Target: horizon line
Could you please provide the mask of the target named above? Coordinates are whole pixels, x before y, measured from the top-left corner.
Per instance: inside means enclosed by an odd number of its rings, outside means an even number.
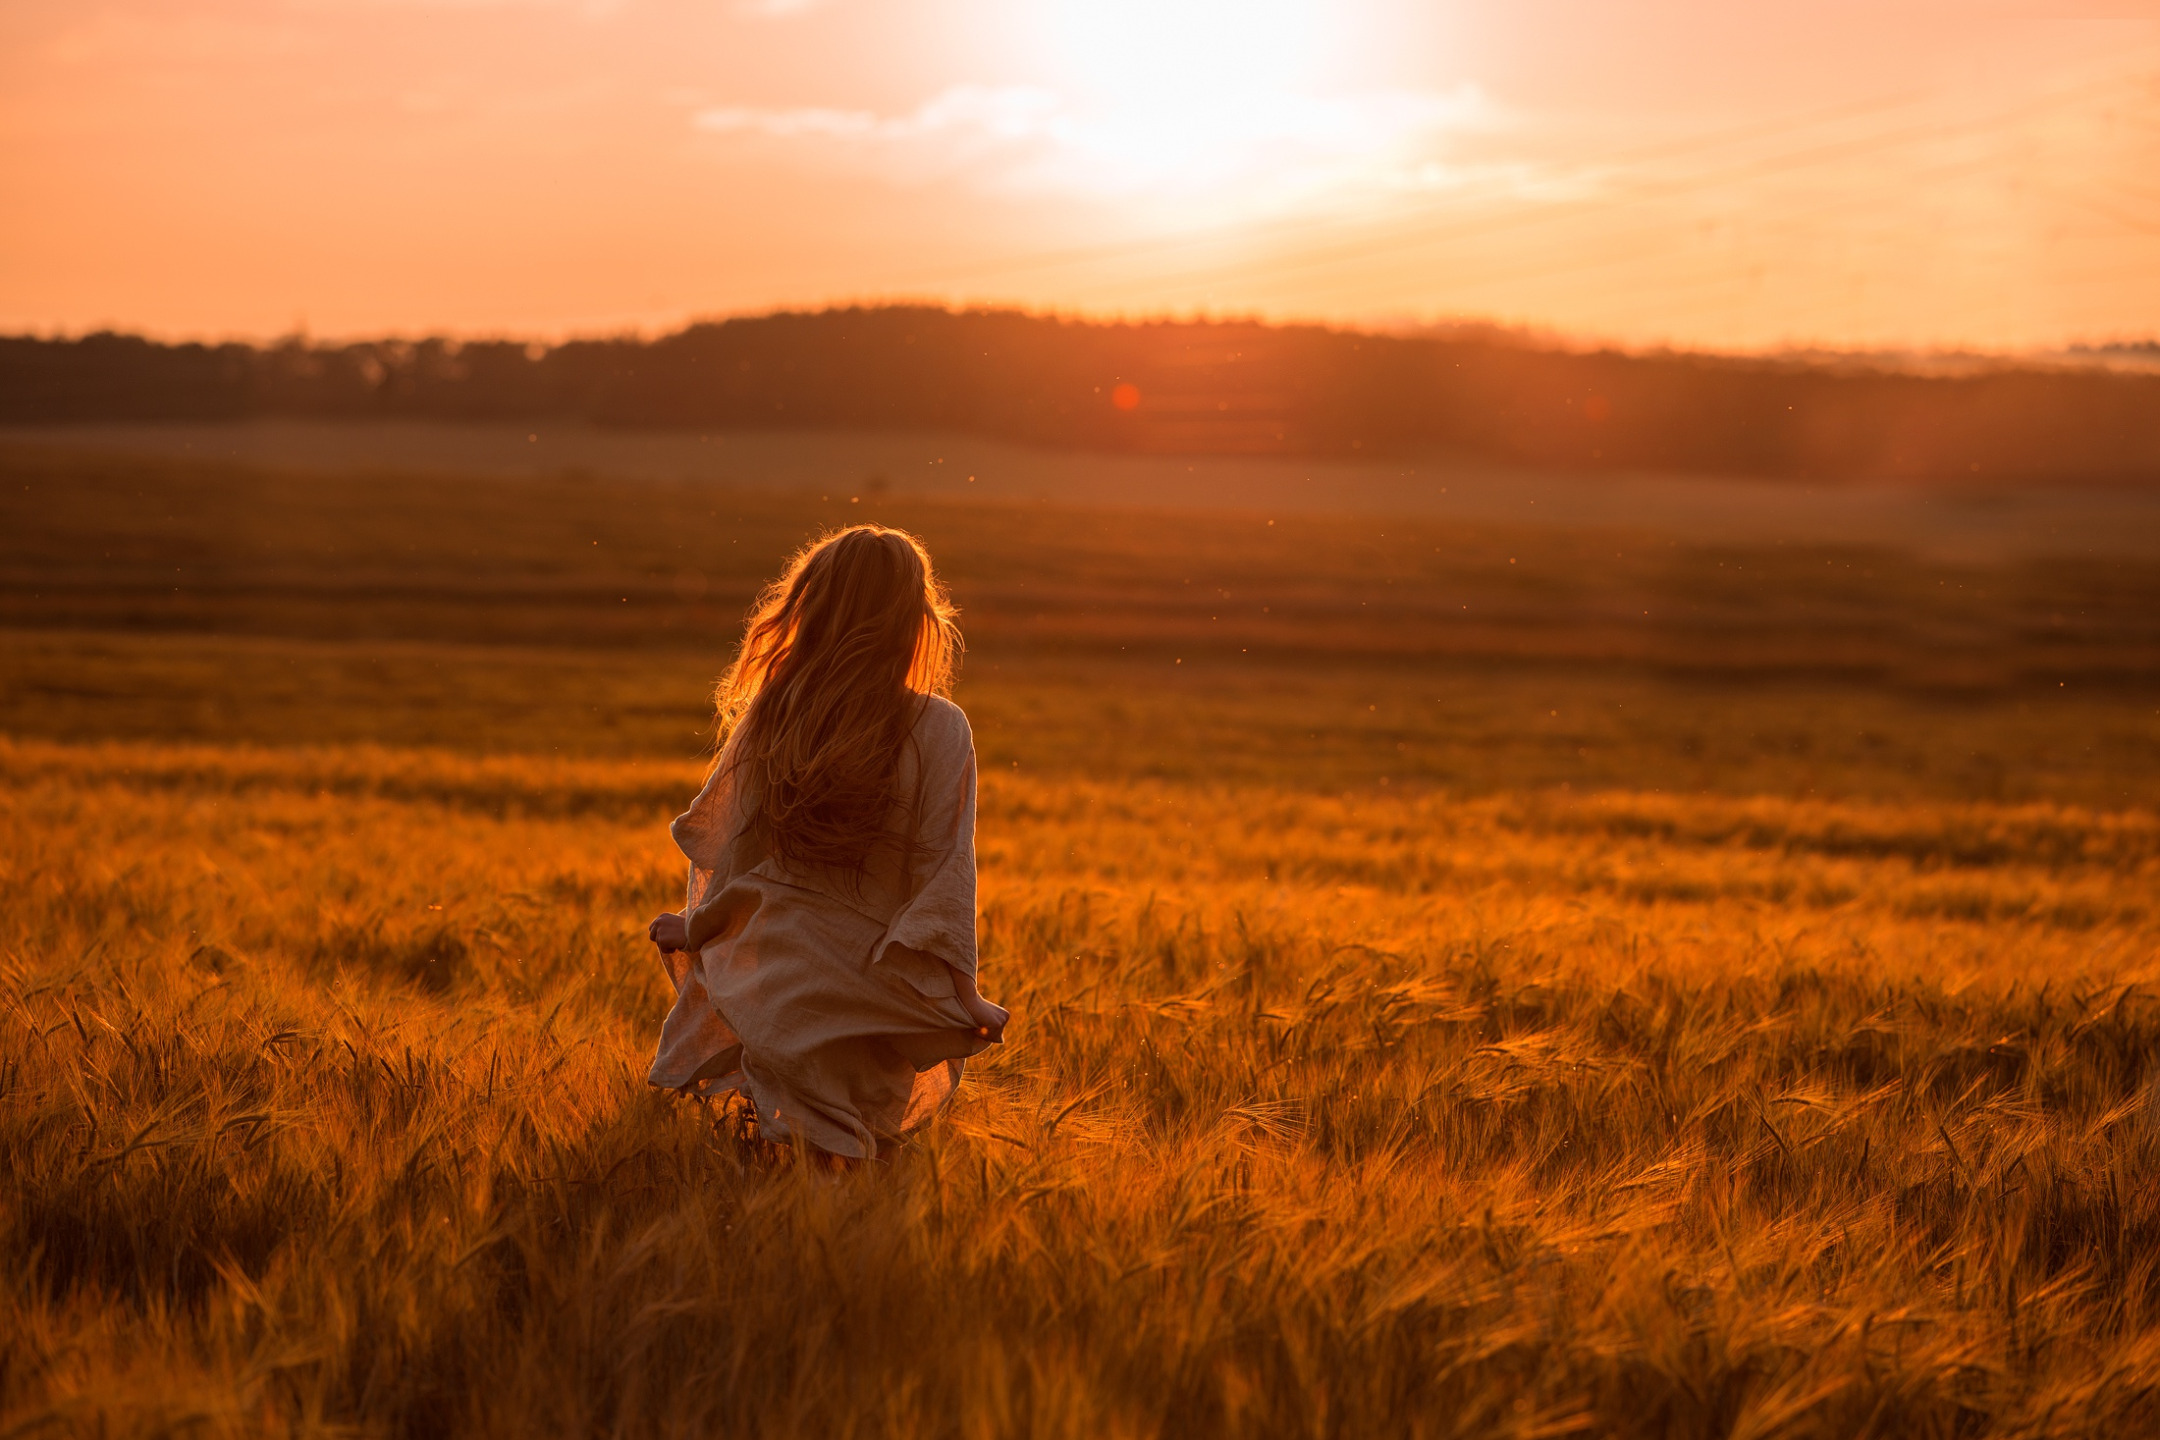
[[[107,334],[167,346],[278,348],[297,343],[313,348],[440,341],[453,345],[511,343],[551,350],[578,343],[633,342],[651,344],[702,326],[794,316],[815,316],[854,311],[930,310],[948,315],[996,315],[1095,327],[1250,325],[1278,331],[1310,330],[1396,339],[1485,338],[1536,351],[1641,357],[1690,356],[1740,361],[1897,361],[1905,365],[1960,362],[2069,363],[2075,368],[2110,368],[2107,356],[2154,352],[2153,364],[2160,365],[2160,332],[2066,338],[2051,344],[1998,349],[1950,342],[1852,346],[1819,340],[1791,340],[1759,347],[1718,347],[1620,339],[1494,316],[1459,315],[1388,322],[1273,316],[1254,311],[1210,311],[1201,307],[1134,311],[1032,306],[1023,303],[888,296],[776,304],[727,312],[689,312],[669,322],[565,327],[550,334],[491,327],[313,333],[301,317],[291,329],[276,332],[174,333],[112,321],[0,330],[0,339],[68,344]]]

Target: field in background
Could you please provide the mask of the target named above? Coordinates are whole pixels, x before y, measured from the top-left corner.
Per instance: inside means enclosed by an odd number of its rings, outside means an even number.
[[[1,1032],[0,1431],[1062,1435],[2124,1433],[2160,1422],[2160,1011],[2160,568],[2132,557],[1947,563],[1876,545],[1711,544],[1661,533],[1245,513],[1143,515],[890,494],[843,501],[647,480],[309,477],[18,450],[0,453],[0,993],[15,1021]],[[982,747],[985,988],[1021,1017],[947,1119],[890,1171],[823,1179],[744,1137],[735,1116],[647,1094],[641,1078],[665,989],[641,930],[680,884],[662,824],[697,780],[703,695],[752,589],[810,529],[865,514],[921,529],[950,572],[973,642],[962,691]]]
[[[722,434],[764,430],[930,432],[992,436],[1055,450],[1171,456],[1402,458],[1438,449],[1502,464],[1808,479],[2149,487],[2160,474],[2160,382],[2126,345],[2036,364],[1973,357],[1799,356],[1775,358],[1548,348],[1490,331],[1386,335],[1242,321],[1107,323],[996,311],[886,306],[737,317],[647,339],[625,336],[539,345],[506,338],[171,345],[110,332],[71,339],[0,336],[0,420],[12,424],[269,420],[449,421]]]
[[[874,430],[639,430],[561,421],[475,422],[268,417],[215,423],[88,423],[0,428],[0,444],[14,451],[97,456],[103,469],[119,456],[150,463],[252,468],[298,477],[444,477],[558,481],[692,482],[702,489],[750,489],[796,497],[841,493],[878,503],[891,498],[1102,508],[1379,517],[1535,528],[1620,527],[1686,543],[1801,543],[1900,549],[1952,560],[2087,556],[2160,558],[2160,491],[2151,486],[2017,483],[1969,474],[1951,483],[1873,484],[1634,469],[1510,465],[1437,449],[1366,461],[1330,457],[1095,454],[1052,449],[954,432]]]

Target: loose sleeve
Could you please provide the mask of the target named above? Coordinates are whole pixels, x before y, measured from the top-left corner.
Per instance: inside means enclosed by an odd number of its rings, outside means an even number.
[[[692,936],[684,949],[660,955],[677,998],[664,1022],[648,1083],[678,1089],[709,1073],[715,1058],[732,1054],[739,1048],[739,1038],[713,1006],[698,960],[702,942],[696,932],[702,924],[710,932],[718,928],[713,911],[739,867],[740,800],[724,755],[690,808],[670,825],[671,835],[689,862],[685,914]]]
[[[963,713],[948,701],[936,700],[918,733],[921,744],[919,799],[915,814],[909,896],[888,927],[874,958],[883,963],[895,946],[926,954],[972,977],[977,971],[975,822],[977,767],[971,733]],[[911,976],[919,987],[950,989],[950,977]]]
[[[729,883],[755,866],[763,855],[749,832],[747,805],[730,752],[724,750],[706,785],[689,809],[670,826],[672,838],[690,863],[684,915],[687,933],[686,951],[693,955],[728,927]]]

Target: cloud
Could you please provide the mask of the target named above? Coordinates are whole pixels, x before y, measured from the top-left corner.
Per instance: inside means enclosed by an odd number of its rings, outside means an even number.
[[[1376,193],[1478,184],[1495,175],[1448,165],[1442,152],[1450,138],[1497,125],[1497,116],[1473,86],[1445,92],[1396,90],[1332,96],[1283,91],[1175,95],[1158,100],[1089,106],[1042,86],[956,85],[899,114],[833,107],[712,107],[695,112],[694,125],[710,134],[800,146],[840,165],[867,165],[898,181],[963,172],[986,188],[1021,192],[1196,198],[1235,190],[1257,205],[1348,190]]]
[[[883,117],[872,111],[816,107],[783,108],[725,107],[703,109],[694,117],[697,128],[717,134],[753,134],[780,139],[820,138],[834,140],[900,143],[943,136],[1017,142],[1053,137],[1063,102],[1052,92],[1032,87],[986,87],[965,85],[951,87],[907,114]]]

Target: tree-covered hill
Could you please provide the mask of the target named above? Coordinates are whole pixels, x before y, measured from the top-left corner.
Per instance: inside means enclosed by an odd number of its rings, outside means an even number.
[[[1826,478],[1964,482],[2160,482],[2160,375],[2035,366],[1938,377],[1879,367],[1665,353],[1642,355],[1541,348],[1487,333],[1412,338],[1234,321],[1099,323],[990,311],[888,307],[777,314],[694,325],[666,337],[577,340],[559,344],[386,340],[332,344],[166,344],[107,332],[76,339],[0,338],[0,423],[233,418],[258,415],[385,416],[455,419],[571,418],[624,427],[942,429],[1062,447],[1161,453],[1387,455],[1443,450],[1519,462]]]

